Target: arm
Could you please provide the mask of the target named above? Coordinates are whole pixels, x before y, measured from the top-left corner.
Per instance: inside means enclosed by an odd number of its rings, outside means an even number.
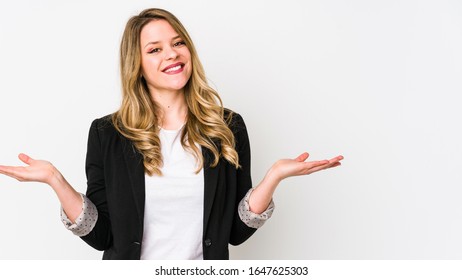
[[[39,182],[47,184],[54,190],[64,210],[69,218],[73,223],[82,211],[82,200],[80,194],[71,186],[57,169],[50,162],[42,160],[36,160],[22,153],[17,157],[28,166],[0,166],[0,173],[16,179],[21,182]]]
[[[97,216],[97,224],[90,226],[91,232],[87,235],[88,229],[77,229],[77,235],[84,232],[86,236],[82,236],[82,239],[95,248],[99,250],[103,250],[109,247],[112,242],[112,234],[110,230],[110,223],[107,208],[107,204],[105,196],[105,186],[99,134],[98,133],[98,121],[93,121],[89,134],[86,167],[87,177],[88,181],[87,196],[94,204],[97,209],[97,213],[92,213],[91,217]],[[11,177],[23,182],[39,182],[49,184],[57,195],[65,214],[66,218],[72,223],[76,223],[76,219],[82,214],[83,203],[81,194],[76,191],[66,180],[58,170],[50,162],[42,160],[35,160],[24,154],[20,154],[18,158],[28,166],[0,166],[0,173]],[[72,231],[71,225],[67,225]]]

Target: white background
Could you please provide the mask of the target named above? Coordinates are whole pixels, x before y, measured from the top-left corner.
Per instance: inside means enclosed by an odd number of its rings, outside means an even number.
[[[220,93],[226,106],[240,113],[247,122],[252,148],[254,184],[258,183],[275,160],[308,151],[315,160],[343,154],[346,158],[340,168],[300,178],[291,178],[281,184],[275,194],[276,210],[271,220],[243,245],[231,249],[232,259],[462,259],[462,235],[461,142],[460,122],[462,116],[458,94],[462,93],[462,2],[455,0],[348,1],[334,0],[304,1],[109,1],[0,1],[0,118],[1,130],[0,165],[19,165],[17,154],[21,152],[53,162],[78,191],[85,192],[86,186],[84,167],[88,129],[92,120],[117,110],[120,100],[118,69],[118,47],[124,26],[129,17],[148,7],[165,8],[178,16],[192,36],[211,83]],[[44,184],[22,183],[0,175],[0,259],[99,259],[102,255],[64,229],[59,219],[59,204],[52,190]]]

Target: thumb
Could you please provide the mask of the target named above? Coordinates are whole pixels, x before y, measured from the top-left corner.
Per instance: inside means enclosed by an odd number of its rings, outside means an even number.
[[[23,162],[29,165],[34,161],[32,158],[25,154],[21,153],[18,156],[19,159]]]
[[[296,158],[294,159],[299,162],[304,162],[309,156],[310,155],[306,152],[303,153]]]

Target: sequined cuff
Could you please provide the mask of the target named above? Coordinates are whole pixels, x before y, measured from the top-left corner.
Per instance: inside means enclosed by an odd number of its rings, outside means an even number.
[[[79,236],[84,236],[91,232],[95,225],[98,217],[98,213],[96,207],[85,195],[81,194],[82,200],[83,202],[82,206],[82,210],[80,214],[77,218],[74,224],[68,217],[61,206],[61,220],[65,227],[76,235]]]
[[[271,217],[275,206],[272,199],[270,203],[266,210],[262,214],[258,214],[251,212],[249,203],[249,199],[251,194],[254,189],[252,187],[247,193],[244,197],[239,204],[238,209],[239,216],[242,221],[249,227],[258,229]]]

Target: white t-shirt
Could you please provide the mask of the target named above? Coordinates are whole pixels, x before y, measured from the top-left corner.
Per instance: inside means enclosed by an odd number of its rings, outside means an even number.
[[[163,159],[162,176],[153,176],[145,175],[146,189],[146,196],[143,239],[141,251],[141,259],[203,259],[202,246],[203,218],[204,190],[204,181],[203,168],[196,175],[197,161],[194,155],[184,149],[181,143],[181,135],[183,127],[177,130],[166,130],[161,128],[159,134],[161,145],[161,151]]]

